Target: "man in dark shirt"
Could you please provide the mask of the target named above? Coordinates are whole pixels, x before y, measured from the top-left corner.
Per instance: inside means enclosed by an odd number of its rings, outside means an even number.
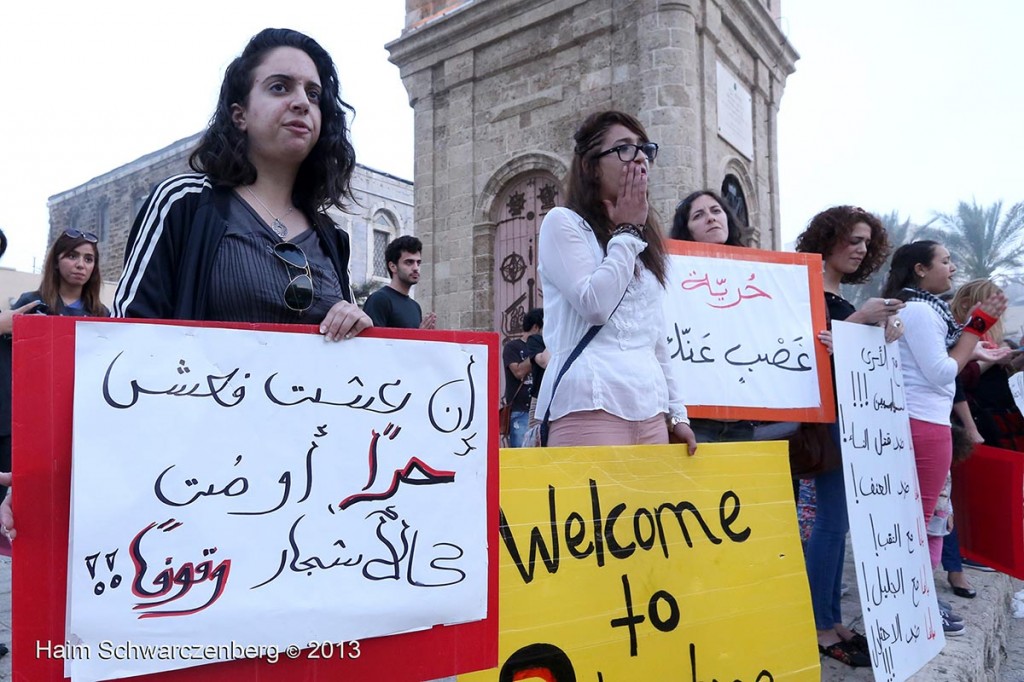
[[[547,349],[542,336],[543,324],[543,308],[536,308],[531,310],[524,316],[523,323],[524,331],[527,336],[526,345],[526,357],[530,360],[532,375],[531,397],[535,399],[539,394],[542,379],[550,357],[550,353]]]
[[[411,287],[419,281],[420,273],[422,244],[419,239],[406,234],[390,242],[385,251],[385,261],[391,276],[391,282],[369,296],[364,304],[363,309],[377,327],[434,329],[436,317],[432,311],[424,319],[419,304],[409,296]]]
[[[531,363],[526,357],[526,342],[519,337],[508,341],[505,345],[502,355],[505,377],[504,405],[511,405],[509,447],[521,447],[528,423],[530,399]]]

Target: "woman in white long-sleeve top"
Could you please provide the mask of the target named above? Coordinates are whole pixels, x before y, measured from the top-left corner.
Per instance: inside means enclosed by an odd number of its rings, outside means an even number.
[[[956,268],[947,249],[938,242],[922,240],[902,246],[894,253],[883,296],[892,297],[905,288],[910,290],[907,304],[902,313],[905,331],[899,342],[906,400],[925,522],[930,521],[951,465],[952,443],[950,417],[955,389],[955,378],[971,359],[998,362],[1010,349],[990,348],[978,341],[1006,310],[1007,298],[998,290],[970,310],[965,324],[961,325],[954,319],[949,306],[938,297],[950,289]],[[938,566],[941,557],[942,536],[928,536],[932,566]]]
[[[659,226],[649,211],[647,192],[648,172],[658,150],[635,117],[618,111],[592,113],[574,135],[576,144],[569,172],[566,207],[550,210],[542,224],[538,248],[540,278],[544,293],[545,341],[552,354],[538,400],[537,414],[545,414],[550,406],[549,446],[667,444],[670,436],[688,444],[691,455],[697,446],[688,422],[680,384],[669,358],[662,305],[667,264]],[[573,362],[556,385],[556,380],[579,342],[594,325],[604,325]]]

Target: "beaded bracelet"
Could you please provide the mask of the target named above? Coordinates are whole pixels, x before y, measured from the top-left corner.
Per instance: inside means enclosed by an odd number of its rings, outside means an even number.
[[[624,234],[629,234],[642,241],[643,239],[642,235],[644,226],[640,226],[630,223],[623,223],[616,226],[616,229],[611,233],[611,237],[613,237]]]
[[[964,331],[974,334],[980,338],[997,322],[997,318],[992,317],[991,315],[979,309],[975,311],[972,317],[964,324]]]

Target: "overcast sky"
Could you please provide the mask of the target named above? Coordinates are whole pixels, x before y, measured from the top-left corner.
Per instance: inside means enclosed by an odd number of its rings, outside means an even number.
[[[156,11],[145,3],[110,0],[76,3],[41,0],[5,7],[5,36],[0,42],[0,62],[10,84],[0,116],[1,181],[0,224],[12,243],[2,265],[27,270],[42,260],[48,227],[47,198],[203,129],[213,109],[224,68],[255,32],[267,26],[288,26],[317,38],[337,61],[345,99],[358,109],[352,129],[360,164],[412,179],[412,113],[396,67],[388,62],[384,44],[398,37],[404,22],[404,0],[342,0],[287,3],[250,0],[244,4],[186,0]],[[835,203],[854,203],[878,212],[897,211],[922,223],[936,210],[952,211],[959,199],[1013,203],[1024,199],[1022,115],[1024,96],[1019,69],[1020,26],[1024,25],[1024,4],[1011,0],[980,0],[969,5],[958,0],[782,0],[783,30],[802,57],[786,85],[779,120],[780,195],[784,240],[791,241],[816,211]],[[107,263],[108,279],[117,267]]]

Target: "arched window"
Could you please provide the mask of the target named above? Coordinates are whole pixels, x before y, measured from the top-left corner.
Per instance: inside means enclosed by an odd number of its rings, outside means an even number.
[[[370,257],[368,261],[370,265],[369,275],[375,278],[390,280],[390,274],[385,259],[385,251],[387,246],[397,235],[397,228],[395,219],[385,211],[378,211],[374,216],[371,223],[370,246]]]
[[[725,176],[722,184],[721,193],[723,199],[742,224],[740,227],[744,229],[750,226],[746,197],[741,184],[737,178],[731,174]]]
[[[104,201],[99,204],[97,211],[97,228],[96,233],[100,241],[103,242],[107,241],[109,233],[109,207],[108,202]]]

